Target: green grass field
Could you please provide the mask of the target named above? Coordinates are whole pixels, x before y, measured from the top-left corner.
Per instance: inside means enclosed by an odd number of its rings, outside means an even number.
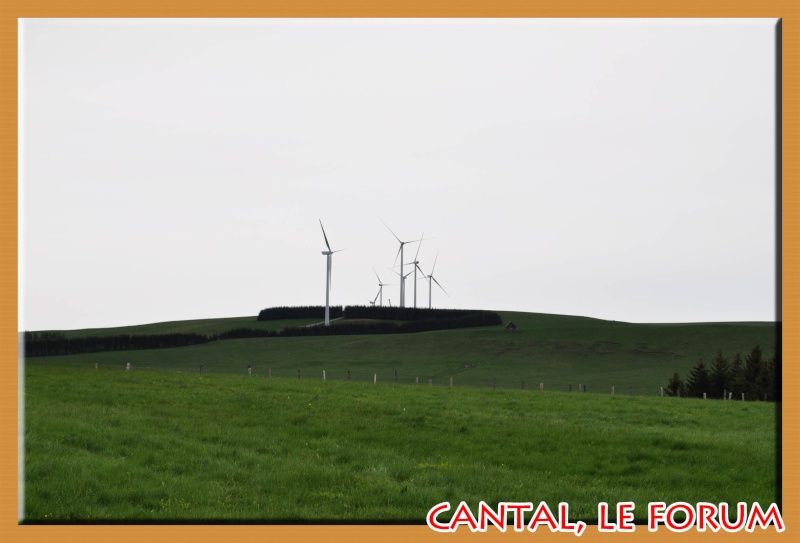
[[[470,388],[247,377],[243,375],[204,375],[104,366],[97,370],[87,365],[50,360],[46,365],[28,363],[25,372],[25,520],[29,523],[118,522],[365,522],[422,523],[429,508],[442,501],[496,504],[501,501],[569,502],[571,518],[595,519],[597,502],[635,501],[637,520],[643,520],[648,501],[758,502],[766,505],[776,500],[776,406],[765,403]]]
[[[775,403],[660,398],[658,392],[675,370],[685,375],[701,356],[709,363],[719,348],[730,358],[760,345],[766,357],[774,355],[777,335],[776,323],[634,324],[568,316],[500,312],[504,322],[514,321],[520,329],[510,333],[501,326],[397,335],[325,336],[228,340],[181,348],[28,358],[25,369],[25,523],[121,522],[363,522],[422,523],[429,508],[442,501],[496,504],[501,501],[569,502],[571,519],[595,520],[597,502],[635,501],[640,522],[649,501],[759,502],[766,505],[777,499]],[[64,331],[70,337],[104,334],[219,333],[242,327],[277,329],[317,320],[257,322],[254,317],[161,323],[121,328]],[[587,386],[589,394],[577,393],[579,383]]]

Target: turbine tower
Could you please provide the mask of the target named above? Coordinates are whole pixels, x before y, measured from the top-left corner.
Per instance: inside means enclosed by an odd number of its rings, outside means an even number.
[[[402,273],[398,272],[393,269],[390,269],[392,272],[399,276],[400,280],[401,287],[401,291],[404,295],[404,286],[406,278],[411,275],[412,271],[407,274],[403,275]],[[399,307],[405,307],[404,304],[404,300],[402,296],[401,297],[400,303]]]
[[[386,223],[381,220],[390,232],[397,240],[400,244],[398,254],[400,258],[401,262],[400,266],[401,272],[401,277],[402,279],[403,261],[403,248],[405,244],[417,242],[422,240],[403,241],[398,238],[394,232],[390,229]],[[400,307],[404,307],[404,297],[405,291],[404,282],[405,281],[401,280],[400,287]],[[395,265],[397,260],[397,255],[395,259]]]
[[[435,278],[433,274],[438,257],[438,250],[433,266],[431,270],[431,274],[426,277],[429,283],[429,309],[433,308],[431,303],[432,299],[432,286],[431,281],[435,282],[444,293],[449,297],[449,295],[446,291],[441,285]]]
[[[319,221],[321,226],[326,245],[328,250],[321,253],[327,257],[326,289],[325,321],[325,326],[329,326],[330,319],[329,316],[330,312],[329,310],[330,306],[329,302],[331,285],[332,255],[333,254],[342,250],[332,251],[322,224],[320,219]]]

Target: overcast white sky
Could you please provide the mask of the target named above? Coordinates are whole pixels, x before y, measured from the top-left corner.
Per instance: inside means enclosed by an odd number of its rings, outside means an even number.
[[[432,236],[419,249],[420,266],[428,273],[439,250],[435,274],[450,296],[434,287],[433,306],[558,313],[637,322],[775,320],[775,20],[39,20],[20,22],[20,328],[29,330],[98,327],[172,320],[254,315],[268,306],[325,304],[325,246],[318,220],[323,222],[333,249],[348,249],[333,256],[332,304],[363,304],[379,291],[372,266],[386,283],[384,302],[399,303],[399,283],[390,270],[399,246],[380,218],[403,240]],[[418,305],[427,305],[427,282],[418,282]],[[409,278],[405,305],[413,306],[413,284]],[[406,261],[418,248],[406,245]]]

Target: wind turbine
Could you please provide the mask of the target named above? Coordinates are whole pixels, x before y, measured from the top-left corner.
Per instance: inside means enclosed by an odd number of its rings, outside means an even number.
[[[401,294],[400,307],[404,307],[404,297],[403,299],[405,289],[404,286],[406,278],[411,275],[412,271],[404,275],[400,272],[395,271],[395,270],[390,268],[391,271],[400,277],[401,290],[402,296]]]
[[[432,298],[432,288],[431,281],[435,282],[449,298],[449,294],[446,291],[441,285],[435,278],[433,274],[438,257],[438,250],[433,266],[431,270],[431,274],[427,276],[429,284],[429,310],[432,306],[431,302]]]
[[[383,286],[388,286],[387,284],[383,284],[382,281],[373,267],[373,271],[375,274],[379,282],[378,284],[379,286],[380,306],[382,306],[382,294]]]
[[[401,271],[400,276],[401,276],[400,291],[400,307],[404,307],[404,297],[405,291],[404,282],[402,274],[403,266],[403,248],[405,244],[417,242],[422,240],[403,241],[398,238],[394,232],[390,229],[386,223],[381,220],[390,232],[397,240],[400,244],[398,254],[400,257],[401,262],[400,267]],[[396,264],[397,257],[396,255],[395,264]]]
[[[416,287],[417,281],[417,269],[419,269],[424,278],[424,273],[418,265],[419,263],[417,259],[421,245],[421,244],[424,239],[424,231],[419,241],[418,248],[414,258],[413,262],[409,263],[409,265],[414,265],[414,274],[415,278],[414,283],[414,308],[417,309],[417,291]]]
[[[326,245],[328,250],[321,253],[327,257],[326,291],[325,321],[325,326],[329,326],[330,319],[329,316],[329,307],[330,309],[329,301],[331,285],[332,255],[333,254],[342,250],[332,251],[322,224],[320,218],[319,222],[322,230]]]

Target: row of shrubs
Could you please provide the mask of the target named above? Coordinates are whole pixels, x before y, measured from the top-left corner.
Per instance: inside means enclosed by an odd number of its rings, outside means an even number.
[[[352,319],[367,319],[412,321],[461,317],[466,315],[486,312],[477,310],[439,309],[417,308],[389,306],[371,306],[357,305],[355,306],[330,306],[329,311],[329,318],[334,319],[344,317]],[[258,315],[257,320],[261,321],[310,318],[316,318],[323,320],[326,306],[299,306],[297,307],[274,307],[261,310]]]
[[[36,332],[25,332],[25,357],[31,357],[65,355],[96,352],[119,351],[181,347],[206,343],[213,340],[205,335],[193,333],[182,333],[139,335],[128,335],[92,336],[68,338],[63,334],[51,332],[44,333]]]
[[[282,306],[278,307],[267,308],[260,311],[257,317],[257,321],[315,318],[324,319],[325,306]],[[330,318],[340,318],[343,314],[343,308],[340,306],[330,306],[329,313]]]
[[[424,310],[405,308],[377,308],[389,310],[396,309],[402,310],[382,312],[358,306],[347,307],[347,317],[362,319],[400,319],[405,317],[401,322],[360,320],[335,322],[330,326],[287,327],[281,330],[265,330],[249,328],[240,328],[217,334],[205,335],[193,333],[177,333],[165,334],[94,336],[67,338],[64,334],[56,332],[24,332],[25,357],[55,356],[97,352],[167,348],[196,345],[218,340],[269,337],[288,337],[305,336],[409,333],[503,324],[500,316],[494,312],[470,310]],[[308,318],[311,310],[316,308],[303,307],[299,308],[273,308],[277,311],[263,310],[257,320],[268,320],[261,315],[279,315],[275,319],[298,318]],[[286,309],[299,309],[295,313]]]
[[[472,327],[490,326],[502,324],[502,320],[497,313],[486,311],[462,311],[459,315],[456,311],[449,316],[397,322],[382,320],[360,320],[335,322],[328,326],[287,327],[281,330],[261,330],[249,328],[240,328],[219,334],[218,339],[234,339],[264,337],[281,337],[337,335],[380,334],[410,333]],[[351,318],[351,308],[346,309],[347,318]]]

